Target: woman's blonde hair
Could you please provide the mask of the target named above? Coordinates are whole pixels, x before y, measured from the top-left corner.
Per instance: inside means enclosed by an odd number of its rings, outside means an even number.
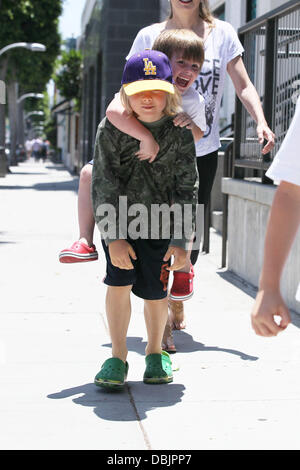
[[[167,92],[165,92],[167,96],[166,105],[165,109],[163,111],[164,115],[169,116],[174,116],[181,112],[182,112],[181,103],[181,95],[174,85],[175,94],[171,94]],[[121,87],[120,92],[120,96],[121,102],[126,111],[131,115],[137,117],[130,104],[130,98],[125,92],[123,87]]]
[[[203,41],[196,33],[191,30],[185,29],[169,29],[162,31],[155,41],[152,48],[164,53],[171,60],[174,54],[180,53],[183,59],[193,61],[199,63],[201,68],[204,61],[204,46]]]
[[[199,15],[202,19],[208,23],[213,26],[214,24],[214,18],[210,9],[208,0],[202,0],[199,6]],[[172,5],[170,5],[171,10],[169,18],[170,20],[173,16]]]

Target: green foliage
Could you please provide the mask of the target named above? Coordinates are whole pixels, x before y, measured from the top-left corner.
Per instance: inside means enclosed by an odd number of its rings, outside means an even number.
[[[1,9],[0,48],[4,47],[9,44],[17,42],[36,42],[44,44],[47,48],[46,52],[34,52],[21,48],[11,50],[4,55],[9,57],[8,81],[10,76],[14,75],[24,91],[33,91],[45,89],[47,83],[51,77],[53,70],[55,60],[59,53],[60,47],[60,37],[58,31],[58,20],[62,10],[62,0],[1,0]]]
[[[55,82],[57,87],[60,91],[62,96],[68,100],[72,100],[73,99],[79,104],[81,93],[81,72],[82,56],[80,52],[72,49],[68,52],[63,51],[61,59],[59,63],[59,70],[54,77]]]
[[[52,116],[48,121],[45,126],[44,131],[45,134],[47,139],[50,141],[52,147],[57,147],[57,128],[56,117],[54,116]]]

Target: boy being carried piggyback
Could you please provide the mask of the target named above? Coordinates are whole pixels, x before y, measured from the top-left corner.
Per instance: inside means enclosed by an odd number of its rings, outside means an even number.
[[[148,340],[146,348],[146,367],[143,379],[145,383],[167,383],[173,380],[171,360],[168,354],[160,349],[168,314],[167,285],[169,271],[182,268],[186,263],[187,245],[193,232],[198,188],[194,141],[191,132],[184,128],[174,126],[173,119],[178,112],[180,99],[173,85],[171,65],[165,54],[157,51],[147,50],[132,56],[125,65],[120,96],[127,113],[136,117],[152,134],[160,149],[152,164],[135,157],[140,147],[137,140],[119,130],[106,117],[100,124],[97,132],[93,165],[92,198],[95,219],[102,236],[102,243],[107,263],[106,275],[104,281],[107,286],[106,311],[112,344],[112,357],[105,361],[95,379],[96,385],[110,389],[120,389],[124,385],[128,371],[126,337],[131,314],[130,297],[131,292],[144,300],[144,311]],[[167,228],[157,208],[170,208],[176,206],[171,223]],[[188,225],[184,212],[188,209],[191,215]],[[170,267],[171,255],[175,259]]]
[[[153,48],[166,54],[171,62],[174,85],[181,95],[182,101],[182,108],[174,118],[173,122],[175,126],[186,127],[191,130],[195,142],[201,139],[206,128],[205,109],[204,99],[192,86],[198,76],[204,60],[204,52],[203,41],[191,30],[180,29],[178,30],[165,30],[159,35],[154,43]],[[93,235],[95,222],[90,197],[93,161],[92,160],[81,169],[78,197],[79,240],[70,247],[61,251],[59,255],[60,262],[69,263],[93,261],[98,259],[98,253],[93,242]],[[109,106],[106,114],[108,118],[118,129],[141,142],[135,156],[141,160],[153,162],[160,148],[155,138],[148,128],[131,114],[126,111],[117,95]],[[190,298],[193,293],[193,268],[188,255],[185,264],[181,270],[174,273],[174,280],[170,293],[169,303],[170,311],[170,317],[167,323],[163,347],[170,352],[176,352],[172,334],[172,328],[180,329],[185,327],[183,307],[182,301]]]

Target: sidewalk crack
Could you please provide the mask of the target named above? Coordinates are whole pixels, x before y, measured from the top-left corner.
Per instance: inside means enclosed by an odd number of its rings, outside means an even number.
[[[130,402],[132,406],[138,422],[138,424],[140,428],[143,435],[144,440],[147,448],[147,450],[152,450],[149,438],[145,430],[140,417],[139,413],[137,409],[131,389],[128,383],[127,384],[127,388],[130,400]]]

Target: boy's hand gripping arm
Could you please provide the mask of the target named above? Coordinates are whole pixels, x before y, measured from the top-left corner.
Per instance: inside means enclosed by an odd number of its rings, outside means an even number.
[[[204,133],[194,122],[190,116],[186,113],[185,112],[181,112],[174,118],[173,122],[175,126],[184,127],[191,130],[194,140],[195,144],[197,142],[203,137]]]
[[[124,108],[118,95],[116,95],[112,102],[109,105],[106,112],[106,116],[112,124],[124,133],[140,141],[140,148],[136,155],[140,160],[144,160],[148,159],[150,163],[154,161],[159,151],[159,146],[148,129],[139,122],[133,115],[129,115]]]

